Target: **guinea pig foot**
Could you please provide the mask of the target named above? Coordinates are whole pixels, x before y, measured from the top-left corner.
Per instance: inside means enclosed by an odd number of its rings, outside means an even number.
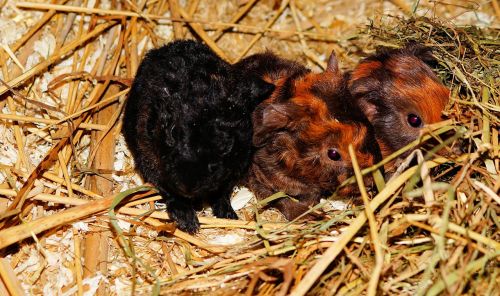
[[[302,221],[318,220],[323,217],[323,215],[313,212],[308,213],[304,215],[304,213],[308,212],[313,205],[303,201],[293,201],[287,198],[283,198],[276,201],[271,205],[280,211],[284,215],[286,219],[290,221],[294,220],[300,216],[299,220]]]
[[[200,225],[196,212],[193,208],[187,205],[189,201],[182,202],[178,201],[175,201],[168,203],[167,208],[168,213],[171,219],[172,219],[176,222],[177,228],[188,233],[192,234],[196,233],[199,229]]]
[[[220,198],[218,199],[213,200],[210,202],[212,209],[213,213],[216,217],[220,218],[231,219],[238,219],[237,215],[231,206],[229,200],[224,198]]]
[[[298,221],[318,221],[322,220],[325,216],[325,214],[323,213],[311,212],[299,218]]]

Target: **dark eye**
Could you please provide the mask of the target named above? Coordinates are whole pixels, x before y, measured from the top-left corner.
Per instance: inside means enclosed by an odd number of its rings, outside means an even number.
[[[422,123],[422,122],[421,118],[417,115],[413,114],[409,114],[408,117],[408,122],[410,125],[411,126],[415,128],[421,127]]]
[[[341,156],[337,149],[329,149],[328,152],[328,157],[332,160],[337,161],[341,159]]]

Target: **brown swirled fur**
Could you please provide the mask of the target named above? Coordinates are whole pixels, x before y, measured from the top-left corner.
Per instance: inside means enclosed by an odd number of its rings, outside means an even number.
[[[297,63],[281,59],[270,53],[250,57],[240,62],[241,66],[259,75],[276,86],[271,97],[259,105],[253,114],[253,124],[254,128],[253,143],[256,149],[252,162],[246,184],[256,195],[260,199],[267,197],[279,191],[296,198],[299,202],[294,202],[289,199],[280,199],[274,205],[290,220],[302,214],[312,205],[316,204],[321,197],[336,190],[337,186],[354,174],[348,151],[348,144],[354,145],[357,158],[362,167],[370,166],[381,156],[372,133],[368,132],[369,126],[364,122],[351,120],[347,123],[336,120],[329,109],[326,99],[336,99],[344,80],[334,60],[326,71],[319,74],[313,73]],[[337,149],[341,156],[341,160],[335,161],[328,157],[328,149]],[[348,194],[353,191],[355,187],[345,187],[341,193]]]
[[[442,84],[427,63],[431,63],[433,59],[430,49],[416,43],[412,43],[401,49],[392,49],[382,48],[375,54],[360,62],[351,75],[349,83],[349,88],[354,100],[362,109],[374,127],[377,140],[381,148],[384,158],[418,138],[424,125],[441,121],[441,113],[444,109],[449,99],[449,89]],[[421,127],[412,127],[408,122],[408,114],[414,114],[420,117],[423,123]]]

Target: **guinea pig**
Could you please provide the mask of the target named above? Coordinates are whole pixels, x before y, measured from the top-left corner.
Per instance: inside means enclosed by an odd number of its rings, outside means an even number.
[[[251,115],[257,105],[272,94],[274,86],[255,75],[242,75],[241,71],[224,61],[203,44],[188,40],[179,40],[148,52],[140,65],[127,99],[123,120],[123,133],[128,146],[135,160],[135,165],[142,178],[156,187],[166,202],[169,215],[176,222],[179,229],[194,234],[199,228],[199,221],[193,206],[195,200],[207,200],[212,208],[216,217],[236,219],[237,215],[231,207],[229,200],[233,188],[248,170],[252,156],[252,126]]]
[[[440,121],[442,112],[448,102],[450,91],[438,79],[428,64],[434,60],[431,51],[428,47],[412,43],[400,49],[392,49],[382,48],[375,54],[361,61],[352,72],[349,79],[349,90],[355,102],[363,111],[374,127],[376,137],[384,157],[389,155],[413,141],[419,138],[421,130],[425,125]]]
[[[343,93],[345,80],[339,70],[335,55],[331,55],[326,71],[320,74],[313,73],[295,62],[282,59],[269,52],[251,56],[241,61],[238,66],[262,77],[267,81],[273,83],[276,87],[270,98],[261,103],[253,113],[253,124],[254,128],[253,143],[256,149],[245,185],[255,194],[259,200],[281,191],[298,200],[298,203],[286,198],[279,199],[271,205],[281,211],[288,220],[294,219],[308,210],[310,206],[319,202],[320,198],[331,194],[345,180],[354,174],[348,151],[348,145],[352,144],[361,167],[368,167],[381,159],[380,151],[368,121],[359,121],[344,114],[343,122],[333,116],[329,109],[328,101]],[[344,196],[355,191],[356,186],[348,186],[337,192]]]

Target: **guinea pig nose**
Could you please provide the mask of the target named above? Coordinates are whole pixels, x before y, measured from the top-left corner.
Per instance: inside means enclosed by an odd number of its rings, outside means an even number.
[[[340,160],[341,158],[341,156],[337,149],[329,149],[328,152],[328,157],[333,160],[336,161]]]
[[[408,122],[410,125],[411,126],[416,128],[421,126],[422,125],[422,121],[420,117],[417,115],[413,114],[409,114],[408,117]]]

